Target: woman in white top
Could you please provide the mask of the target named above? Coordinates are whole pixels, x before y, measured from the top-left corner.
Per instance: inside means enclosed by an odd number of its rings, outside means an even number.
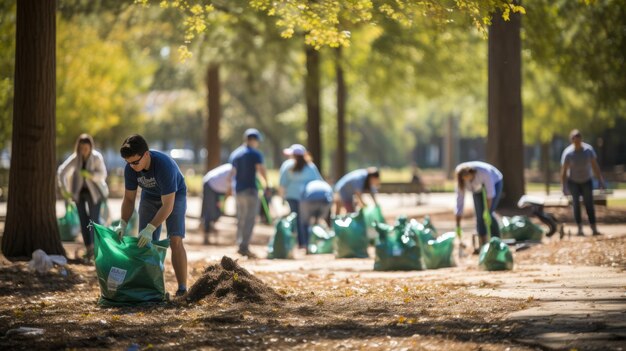
[[[96,223],[100,223],[100,209],[101,205],[108,195],[108,188],[105,181],[107,173],[102,155],[94,149],[94,142],[92,137],[87,134],[81,134],[76,141],[75,152],[66,159],[58,169],[58,177],[61,190],[63,197],[68,201],[72,200],[76,203],[81,224],[81,229],[84,243],[87,251],[84,260],[89,261],[93,256],[93,233],[88,227],[90,220]]]
[[[456,223],[457,233],[460,234],[460,225],[463,212],[465,192],[467,189],[473,193],[474,205],[478,232],[481,245],[486,241],[486,236],[487,232],[486,223],[490,225],[492,236],[499,236],[499,226],[493,215],[501,196],[503,184],[503,177],[501,172],[495,167],[487,163],[478,161],[472,161],[459,164],[455,171],[457,183],[456,190],[457,197],[456,216]],[[485,189],[487,200],[488,213],[484,214],[483,195],[483,189]]]

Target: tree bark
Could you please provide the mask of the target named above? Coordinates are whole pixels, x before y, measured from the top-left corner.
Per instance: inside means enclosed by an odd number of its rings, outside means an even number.
[[[15,75],[11,165],[9,180],[9,191],[5,229],[2,239],[2,251],[8,259],[24,259],[30,257],[33,251],[41,248],[48,254],[66,255],[59,236],[55,210],[56,161],[55,152],[55,131],[56,126],[55,109],[55,61],[56,1],[22,0],[17,2]]]
[[[347,91],[344,76],[342,53],[341,47],[336,49],[336,81],[337,87],[337,146],[335,162],[335,173],[334,175],[336,181],[346,174],[346,136],[345,123],[346,113]]]
[[[503,195],[500,205],[505,208],[514,208],[518,200],[524,193],[524,157],[522,127],[521,74],[521,45],[520,32],[521,20],[519,14],[511,14],[510,21],[506,22],[502,19],[501,14],[497,12],[494,16],[492,24],[489,29],[488,50],[488,123],[487,160],[501,171],[504,177],[504,184]]]
[[[306,46],[306,66],[307,70],[305,91],[307,108],[307,131],[308,137],[307,144],[308,150],[319,170],[322,174],[322,167],[321,156],[322,152],[321,147],[320,124],[321,120],[320,97],[320,54],[314,47]]]
[[[220,128],[221,112],[219,71],[220,67],[219,64],[210,64],[207,72],[208,106],[208,120],[206,134],[206,146],[207,152],[206,167],[206,171],[210,170],[220,165],[221,157],[221,145],[219,129]]]

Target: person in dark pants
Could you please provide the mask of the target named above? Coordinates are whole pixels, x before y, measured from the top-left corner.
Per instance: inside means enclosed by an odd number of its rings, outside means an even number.
[[[490,229],[491,235],[498,237],[500,236],[498,223],[494,217],[494,212],[499,202],[503,186],[503,177],[500,171],[492,165],[484,162],[476,161],[472,161],[459,164],[455,170],[457,182],[456,191],[457,196],[456,219],[456,227],[457,235],[460,236],[460,227],[464,206],[464,201],[465,191],[468,190],[472,192],[476,219],[476,227],[479,237],[479,243],[481,247],[487,242],[487,225]],[[487,206],[489,210],[485,211],[483,196],[483,188],[485,190]]]
[[[81,225],[81,230],[86,252],[84,259],[86,263],[90,262],[94,255],[93,233],[88,227],[90,221],[100,224],[100,209],[108,194],[108,188],[105,181],[107,173],[102,155],[94,149],[94,140],[89,134],[81,134],[76,141],[75,152],[66,159],[58,169],[58,177],[62,194],[65,199],[76,203]]]
[[[201,216],[204,230],[204,244],[206,245],[210,244],[209,235],[211,232],[216,233],[215,227],[215,223],[222,214],[221,207],[224,195],[231,192],[229,188],[229,177],[232,169],[232,165],[228,163],[210,170],[203,178],[203,196]]]
[[[593,235],[600,235],[596,225],[596,221],[592,190],[593,190],[592,177],[592,171],[598,181],[600,188],[604,190],[604,180],[601,174],[597,161],[596,153],[592,147],[582,141],[582,136],[579,130],[575,129],[570,132],[570,139],[572,143],[563,152],[561,159],[561,180],[563,192],[566,195],[571,194],[575,220],[578,227],[578,236],[584,236],[582,225],[580,202],[580,198],[582,195],[591,229]]]

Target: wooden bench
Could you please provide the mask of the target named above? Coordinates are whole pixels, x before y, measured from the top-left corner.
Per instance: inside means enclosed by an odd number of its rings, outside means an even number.
[[[551,195],[544,197],[536,196],[532,196],[526,195],[526,199],[532,201],[533,203],[540,204],[547,208],[550,207],[566,207],[570,206],[573,200],[571,195],[566,196],[562,195]],[[607,199],[610,194],[612,194],[612,190],[593,190],[593,201],[594,205],[603,206],[607,206]],[[582,196],[580,200],[582,204]]]

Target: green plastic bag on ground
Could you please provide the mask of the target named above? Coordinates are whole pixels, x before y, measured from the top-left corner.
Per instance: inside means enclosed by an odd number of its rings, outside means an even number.
[[[169,239],[158,241],[153,241],[150,246],[141,248],[137,247],[138,238],[126,236],[120,241],[114,231],[104,226],[93,223],[94,231],[95,266],[101,290],[101,294],[98,304],[104,306],[125,306],[159,302],[165,301],[166,297],[163,273],[164,269],[164,261],[169,243]]]
[[[308,244],[307,251],[308,254],[330,254],[334,252],[335,238],[335,233],[319,225],[315,225],[310,227]]]
[[[397,219],[395,226],[390,226],[383,223],[377,223],[375,227],[379,235],[376,246],[376,256],[374,266],[374,270],[379,271],[402,270],[423,270],[425,266],[422,258],[422,254],[418,237],[410,228],[407,224],[407,218],[404,216]]]
[[[369,205],[362,209],[367,232],[367,236],[371,243],[374,243],[378,237],[378,233],[374,226],[375,223],[386,223],[382,213],[380,206],[376,205]]]
[[[295,234],[297,223],[297,214],[293,212],[277,222],[275,234],[268,244],[268,259],[289,259],[293,258],[293,249],[295,245]]]
[[[487,243],[481,248],[479,258],[479,267],[489,271],[509,270],[513,270],[513,256],[507,244],[503,243],[499,237],[492,237],[488,243]]]
[[[78,235],[81,231],[80,220],[78,213],[76,204],[73,202],[68,202],[66,205],[66,211],[64,216],[57,219],[59,230],[61,240],[70,242],[75,240]]]
[[[126,229],[125,235],[128,236],[137,236],[138,234],[138,214],[136,210],[134,210],[132,215],[130,219],[127,224]],[[119,219],[112,221],[110,226],[111,228],[115,228],[119,225],[120,221],[120,219]]]
[[[449,232],[441,235],[434,240],[428,240],[425,245],[422,246],[423,258],[427,268],[430,269],[435,269],[455,266],[453,255],[454,243],[456,235],[454,232]]]
[[[543,232],[540,227],[530,221],[532,220],[525,216],[516,216],[510,217],[502,216],[502,225],[500,228],[500,234],[502,239],[514,239],[517,241],[541,241],[543,236]]]
[[[336,258],[365,258],[369,257],[367,252],[368,240],[363,213],[363,210],[358,212],[336,217],[333,221],[333,227],[335,234],[337,247]]]

